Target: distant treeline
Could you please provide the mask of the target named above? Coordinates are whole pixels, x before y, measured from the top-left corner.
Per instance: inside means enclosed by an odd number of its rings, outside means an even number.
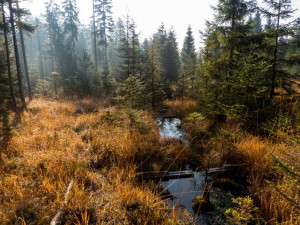
[[[183,100],[191,98],[197,100],[200,104],[203,112],[208,116],[217,119],[235,117],[245,120],[255,118],[263,119],[274,107],[276,94],[292,95],[296,93],[299,86],[300,60],[300,18],[292,20],[294,11],[289,0],[265,0],[266,7],[259,8],[255,0],[220,0],[214,10],[214,20],[206,22],[206,29],[200,32],[204,47],[196,51],[192,28],[188,27],[183,45],[180,51],[176,38],[176,33],[173,29],[167,30],[163,24],[151,38],[141,41],[134,20],[128,16],[122,20],[112,21],[112,0],[93,0],[92,22],[88,25],[80,24],[76,0],[63,0],[59,6],[55,0],[49,0],[45,5],[46,13],[38,18],[32,18],[29,11],[20,8],[17,0],[1,0],[0,49],[0,105],[4,108],[17,110],[26,107],[25,96],[29,97],[41,95],[50,97],[73,96],[109,96],[115,101],[131,108],[159,109],[163,100],[175,98]],[[266,17],[267,23],[262,25],[261,19]]]

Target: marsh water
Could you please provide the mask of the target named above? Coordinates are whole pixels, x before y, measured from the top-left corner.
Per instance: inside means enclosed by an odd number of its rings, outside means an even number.
[[[224,211],[229,208],[234,206],[231,200],[234,197],[240,196],[241,190],[236,193],[234,191],[222,188],[212,186],[210,194],[210,201],[213,207],[210,212],[202,213],[204,212],[198,213],[193,210],[193,201],[195,197],[202,195],[205,184],[205,172],[193,171],[195,177],[188,178],[172,179],[165,181],[161,181],[161,186],[168,191],[171,196],[168,200],[169,205],[182,209],[182,213],[185,210],[191,215],[193,216],[193,224],[224,224],[225,222]],[[161,137],[168,138],[177,139],[188,145],[187,132],[182,129],[182,121],[178,118],[158,117],[156,120],[159,127],[159,133]],[[213,179],[209,176],[206,178],[210,181]],[[190,170],[189,165],[187,165],[186,170]],[[222,174],[218,175],[222,177]]]
[[[160,136],[167,138],[172,138],[177,139],[183,141],[187,141],[187,133],[181,128],[182,124],[182,123],[181,119],[177,118],[163,117],[157,117],[156,120],[157,123],[160,128],[159,131]]]
[[[174,206],[188,211],[192,216],[197,217],[196,221],[200,224],[207,224],[207,218],[204,214],[200,215],[195,214],[194,210],[192,209],[193,199],[197,196],[202,195],[203,190],[205,181],[205,172],[194,172],[194,177],[188,178],[172,179],[165,181],[161,182],[162,187],[167,190],[171,194],[172,198],[168,199],[170,206]],[[158,117],[156,120],[159,127],[159,133],[161,137],[168,138],[177,139],[181,141],[186,144],[188,144],[187,134],[186,131],[181,128],[183,122],[179,118]],[[189,166],[186,168],[189,169]]]

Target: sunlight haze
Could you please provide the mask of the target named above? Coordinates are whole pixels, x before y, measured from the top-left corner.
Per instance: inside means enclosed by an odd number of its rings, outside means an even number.
[[[141,43],[145,38],[151,37],[163,22],[168,30],[172,26],[173,26],[177,35],[179,47],[181,48],[188,25],[190,24],[193,30],[195,41],[197,47],[201,46],[201,41],[199,31],[205,29],[205,20],[213,20],[213,11],[210,6],[215,6],[219,0],[187,0],[183,1],[175,0],[113,0],[113,15],[115,22],[119,17],[123,19],[127,13],[134,19],[137,25],[137,30],[140,31],[140,39]],[[92,0],[77,0],[80,22],[87,25],[90,22],[92,14]],[[47,0],[32,0],[22,4],[25,8],[29,8],[33,16],[37,16],[42,13],[44,13],[44,4]],[[300,7],[300,0],[292,0],[293,9],[299,9]],[[300,11],[298,10],[294,13],[295,17],[300,17]],[[35,7],[31,7],[33,3]]]

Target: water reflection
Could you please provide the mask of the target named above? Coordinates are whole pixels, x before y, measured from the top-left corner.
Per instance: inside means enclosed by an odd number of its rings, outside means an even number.
[[[182,141],[186,141],[187,139],[187,135],[185,131],[184,130],[180,128],[182,124],[181,120],[178,118],[173,118],[159,117],[155,119],[157,123],[160,128],[159,131],[160,136],[167,138],[173,138],[178,139]]]

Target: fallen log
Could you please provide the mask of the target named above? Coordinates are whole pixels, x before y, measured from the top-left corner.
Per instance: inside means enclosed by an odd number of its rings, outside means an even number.
[[[51,222],[50,225],[55,225],[59,224],[59,221],[65,210],[65,205],[66,205],[68,201],[68,197],[74,184],[74,179],[72,179],[68,186],[67,191],[65,194],[64,199],[63,205],[62,205],[60,209],[55,216]]]
[[[154,116],[154,118],[160,118],[164,119],[168,118],[172,119],[173,118],[180,118],[180,116],[172,115],[162,115],[160,116]]]
[[[218,168],[210,168],[208,171],[208,173],[212,174],[216,173],[220,173],[230,171],[236,170],[244,166],[246,166],[246,164],[227,164],[222,167]]]
[[[143,180],[167,180],[174,179],[187,178],[194,177],[194,172],[192,171],[178,171],[174,172],[164,171],[153,171],[149,172],[140,172],[136,174],[138,179]]]

